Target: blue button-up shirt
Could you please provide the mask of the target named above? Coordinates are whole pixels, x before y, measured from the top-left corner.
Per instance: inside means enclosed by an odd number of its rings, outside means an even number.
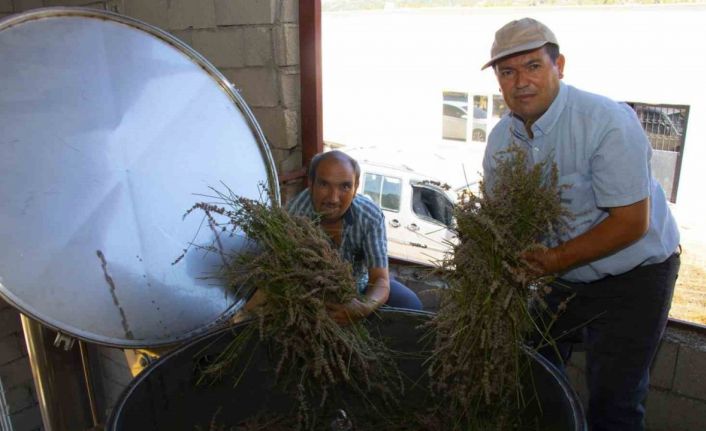
[[[356,194],[349,208],[343,216],[343,228],[341,244],[338,249],[343,259],[351,263],[359,292],[364,293],[369,279],[368,268],[388,268],[386,231],[383,213],[377,205],[366,197]],[[309,188],[298,194],[286,207],[291,214],[305,216],[315,220],[316,216]]]
[[[625,104],[615,102],[605,97],[582,91],[561,82],[559,93],[547,111],[531,127],[533,138],[529,137],[521,119],[509,114],[502,118],[490,134],[483,164],[485,184],[492,185],[496,162],[493,155],[504,149],[513,141],[526,147],[534,164],[551,157],[558,167],[560,184],[570,186],[562,191],[562,201],[575,217],[572,223],[572,229],[564,241],[577,236],[596,226],[608,216],[607,208],[629,205],[650,197],[650,226],[646,235],[626,248],[563,274],[561,278],[577,282],[589,282],[611,275],[621,274],[638,266],[662,262],[675,252],[679,242],[679,235],[676,223],[668,207],[663,190],[651,174],[650,161],[652,151],[648,140],[633,110]]]

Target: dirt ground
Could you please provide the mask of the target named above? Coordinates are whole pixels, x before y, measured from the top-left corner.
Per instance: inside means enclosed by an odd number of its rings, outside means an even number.
[[[670,317],[706,325],[706,243],[700,237],[694,238],[682,231],[682,245],[681,266],[670,313]]]

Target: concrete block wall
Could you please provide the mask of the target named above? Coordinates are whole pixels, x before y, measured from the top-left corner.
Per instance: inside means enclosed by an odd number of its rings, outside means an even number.
[[[646,425],[648,431],[699,431],[706,430],[706,336],[681,329],[668,328],[651,369],[651,384],[647,402]],[[573,386],[583,401],[584,406],[588,406],[588,391],[584,380],[585,360],[585,352],[575,352],[567,369],[567,373]]]
[[[36,399],[34,383],[25,345],[19,312],[0,298],[0,388],[2,392],[0,396],[0,424],[9,424],[11,430],[22,431],[32,431],[42,429],[41,413]]]
[[[267,139],[280,174],[301,168],[300,107],[300,77],[298,42],[298,0],[120,0],[117,4],[118,11],[161,28],[176,36],[205,57],[233,83],[253,112]]]

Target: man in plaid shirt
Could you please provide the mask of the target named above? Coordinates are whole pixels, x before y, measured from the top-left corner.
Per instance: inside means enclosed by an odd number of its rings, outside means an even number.
[[[318,219],[321,226],[343,258],[351,263],[361,297],[346,304],[331,304],[330,311],[332,317],[341,323],[366,317],[383,304],[395,307],[420,310],[422,306],[415,293],[389,276],[388,266],[386,234],[384,216],[380,208],[367,197],[356,194],[360,177],[360,168],[358,162],[341,151],[332,151],[319,154],[312,159],[309,169],[309,179],[310,187],[299,194],[287,205],[290,213]]]

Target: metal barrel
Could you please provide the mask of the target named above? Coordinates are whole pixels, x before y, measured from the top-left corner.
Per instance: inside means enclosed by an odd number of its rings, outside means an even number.
[[[108,431],[181,430],[208,429],[212,421],[230,426],[258,413],[265,405],[275,413],[284,412],[293,406],[294,400],[275,389],[272,361],[265,349],[254,343],[251,356],[242,359],[249,364],[237,386],[233,386],[233,379],[225,378],[214,384],[197,385],[199,361],[207,361],[224,348],[245,322],[239,327],[221,330],[204,336],[161,358],[140,374],[123,393],[112,413],[107,426]],[[524,349],[530,360],[529,375],[523,376],[529,402],[522,415],[533,428],[548,431],[586,431],[587,427],[579,398],[562,374],[544,358],[529,349]],[[424,347],[421,338],[425,330],[421,325],[431,317],[430,313],[389,309],[380,311],[379,318],[370,318],[371,333],[381,336],[393,350],[414,355],[399,355],[398,368],[418,385],[406,391],[402,403],[418,400],[426,391],[424,356],[419,354]]]

